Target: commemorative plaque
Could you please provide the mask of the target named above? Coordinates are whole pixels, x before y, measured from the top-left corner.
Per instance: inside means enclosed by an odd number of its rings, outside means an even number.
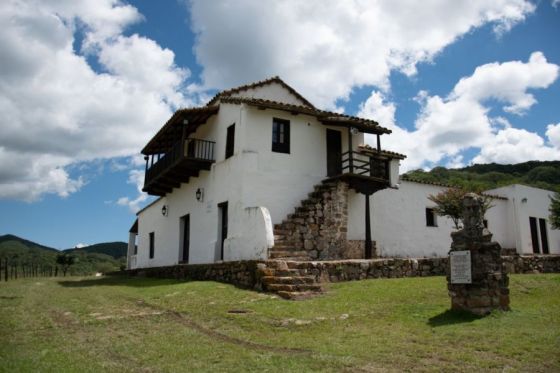
[[[450,275],[452,284],[472,284],[471,252],[470,251],[466,250],[467,251],[451,251],[449,259],[450,259]]]

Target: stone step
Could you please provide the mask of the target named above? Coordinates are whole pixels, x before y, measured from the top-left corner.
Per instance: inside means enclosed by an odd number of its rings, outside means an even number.
[[[290,241],[275,241],[275,244],[271,250],[276,251],[304,251],[304,250],[300,248],[301,244],[296,242]]]
[[[262,277],[262,282],[267,285],[272,284],[311,284],[315,283],[315,276],[274,276],[266,276]]]
[[[318,295],[322,293],[321,292],[311,291],[278,291],[277,294],[281,297],[288,300],[304,300]]]
[[[307,270],[308,266],[308,263],[305,261],[291,261],[287,260],[286,262],[288,269],[293,270]]]
[[[302,269],[276,269],[274,272],[274,276],[282,277],[295,276],[307,276],[307,271]]]
[[[323,288],[318,284],[270,284],[266,286],[267,290],[275,292],[285,291],[292,292],[310,291],[321,292]]]
[[[311,260],[313,259],[308,256],[289,256],[285,257],[277,258],[280,259],[285,260],[289,262],[289,261],[298,262],[302,262],[313,261]]]
[[[309,260],[309,257],[306,251],[281,250],[277,250],[273,249],[269,251],[269,258],[273,259],[278,258],[293,258],[297,257],[308,258],[303,260]]]

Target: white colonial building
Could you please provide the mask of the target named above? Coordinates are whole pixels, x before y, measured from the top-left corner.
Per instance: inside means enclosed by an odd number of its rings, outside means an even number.
[[[129,269],[171,265],[179,263],[209,263],[221,261],[280,258],[306,260],[352,259],[376,257],[442,257],[447,255],[451,242],[452,223],[449,219],[436,216],[428,196],[437,194],[448,186],[404,180],[399,183],[399,162],[406,156],[381,149],[381,136],[390,132],[375,121],[319,110],[279,78],[275,78],[221,92],[204,107],[178,110],[142,150],[146,160],[145,192],[160,197],[139,212],[130,233],[128,263]],[[547,223],[550,192],[518,184],[486,192],[497,197],[487,215],[488,227],[502,247],[518,253],[560,253],[560,231],[551,230]],[[375,136],[376,147],[363,146],[365,133]]]
[[[374,121],[319,110],[279,78],[275,78],[221,92],[204,107],[178,110],[142,150],[146,160],[144,192],[161,197],[138,213],[138,218],[131,230],[129,250],[129,268],[170,265],[180,263],[209,263],[219,261],[277,258],[326,259],[373,256],[374,252],[366,227],[369,222],[364,210],[371,194],[386,188],[396,188],[399,173],[398,168],[403,155],[381,150],[380,136],[391,133]],[[377,137],[377,146],[373,148],[363,146],[365,132]]]
[[[377,255],[388,257],[446,257],[452,243],[450,235],[454,228],[451,219],[435,215],[433,209],[436,205],[427,197],[440,193],[451,186],[412,180],[404,178],[400,182],[398,190],[387,189],[372,195],[372,235],[376,241]],[[560,254],[560,230],[551,229],[548,220],[551,191],[516,184],[486,191],[485,194],[493,196],[492,207],[486,212],[486,226],[493,235],[493,240],[498,242],[506,252],[521,254]]]

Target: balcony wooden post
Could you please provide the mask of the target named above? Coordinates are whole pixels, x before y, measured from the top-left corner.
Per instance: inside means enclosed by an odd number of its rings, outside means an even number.
[[[381,135],[377,134],[377,149],[378,155],[381,151],[381,147],[380,136]]]
[[[370,194],[365,194],[365,250],[365,259],[371,259],[372,257],[372,244],[371,235],[370,212]]]
[[[351,128],[352,127],[348,126],[348,151],[349,169],[349,173],[353,174],[353,161],[352,142],[352,137]]]

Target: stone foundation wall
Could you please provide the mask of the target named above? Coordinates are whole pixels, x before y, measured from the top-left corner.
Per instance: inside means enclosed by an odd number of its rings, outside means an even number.
[[[525,255],[523,256],[513,255],[511,256],[502,256],[503,264],[505,267],[507,273],[560,273],[560,255]]]
[[[425,258],[413,259],[387,258],[384,259],[324,261],[308,262],[291,262],[290,267],[307,270],[308,275],[314,275],[317,282],[336,282],[380,278],[446,276],[447,258]],[[276,261],[238,261],[210,264],[180,265],[129,270],[125,273],[134,276],[138,276],[187,280],[210,280],[233,284],[240,287],[252,289],[261,289],[261,284],[257,269],[276,268]],[[533,256],[503,256],[503,261],[508,273],[560,273],[560,255],[537,255]]]
[[[314,210],[309,211],[309,217],[301,223],[300,227],[296,228],[307,232],[303,234],[304,239],[303,244],[304,249],[309,252],[311,258],[314,257],[323,260],[342,257],[341,248],[345,247],[347,228],[348,213],[347,209],[348,193],[348,185],[343,182],[336,182],[329,190],[324,192],[320,201],[314,206]]]
[[[245,288],[254,289],[257,282],[256,276],[258,261],[234,261],[229,262],[206,264],[182,264],[170,266],[136,269],[128,270],[126,273],[132,276],[162,278],[185,280],[209,280],[228,283]]]
[[[347,240],[345,248],[341,251],[341,258],[348,259],[364,259],[365,249],[365,240]],[[375,242],[372,242],[373,248],[373,252],[372,254],[375,258],[376,252]]]

